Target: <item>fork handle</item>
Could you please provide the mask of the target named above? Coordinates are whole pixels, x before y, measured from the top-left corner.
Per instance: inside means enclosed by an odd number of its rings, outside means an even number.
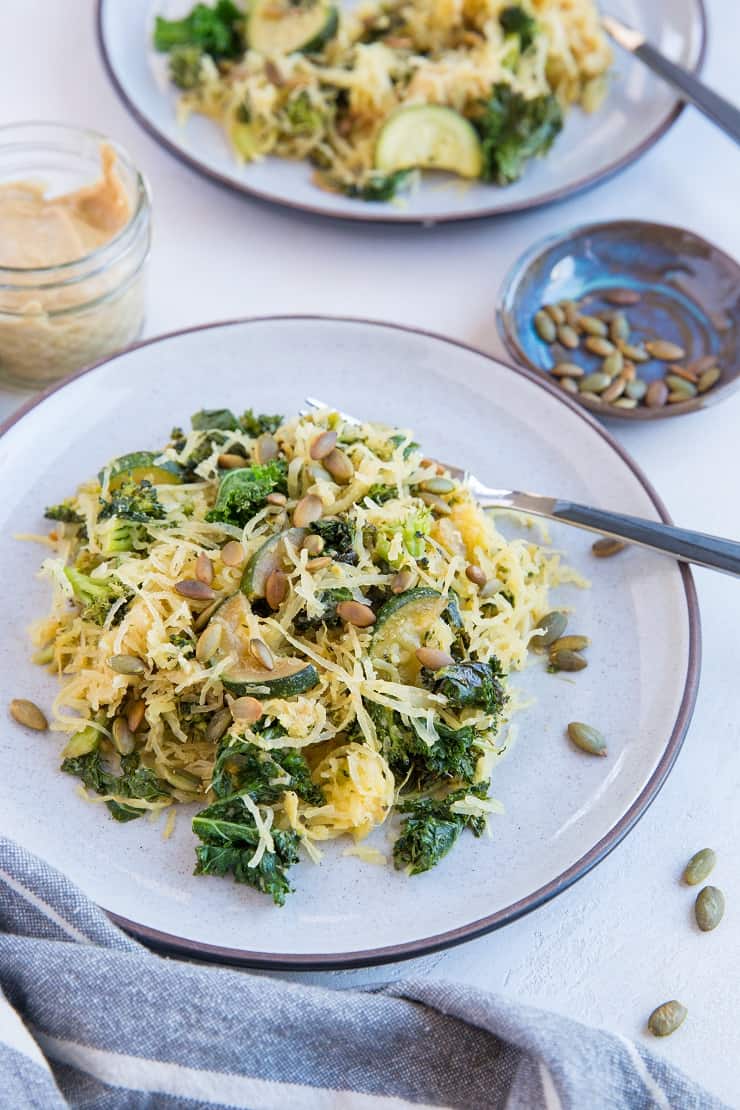
[[[648,43],[644,42],[633,51],[646,65],[665,79],[683,94],[684,98],[694,105],[738,143],[740,143],[740,110],[704,84],[687,70],[668,59]]]
[[[639,518],[593,508],[561,500],[549,501],[548,511],[541,514],[552,518],[612,537],[627,541],[661,553],[671,555],[682,561],[740,576],[740,543],[723,538]],[[529,511],[537,513],[537,509],[530,504]]]

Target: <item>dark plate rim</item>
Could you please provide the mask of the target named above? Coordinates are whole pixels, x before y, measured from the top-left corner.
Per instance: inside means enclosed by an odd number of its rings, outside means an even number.
[[[262,202],[330,220],[391,225],[422,226],[464,222],[530,211],[578,195],[615,176],[639,159],[667,133],[683,112],[687,104],[679,98],[674,107],[642,142],[603,168],[571,184],[557,188],[528,201],[513,202],[502,207],[490,207],[470,214],[452,210],[435,216],[418,216],[401,212],[392,217],[381,212],[359,210],[328,212],[318,206],[277,198],[268,192],[234,180],[212,168],[177,145],[142,112],[128,95],[120,82],[109,55],[103,29],[103,9],[107,0],[96,0],[95,21],[97,43],[106,73],[123,104],[139,125],[162,147],[184,164],[220,186]],[[699,52],[690,72],[697,76],[701,74],[706,59],[709,25],[705,0],[690,0],[695,5],[700,35]]]
[[[663,754],[646,784],[619,821],[587,853],[551,881],[515,903],[485,917],[440,934],[381,948],[334,954],[288,954],[247,951],[203,943],[156,930],[105,909],[109,917],[126,932],[158,952],[209,962],[276,971],[324,971],[371,967],[420,957],[475,939],[515,921],[562,893],[604,859],[627,835],[657,796],[678,756],[696,705],[701,661],[701,631],[698,601],[692,573],[686,564],[679,565],[686,599],[689,628],[689,647],[685,685],[678,713]],[[473,345],[421,328],[364,318],[310,314],[281,315],[277,314],[226,320],[179,329],[138,342],[83,369],[32,398],[0,425],[0,438],[40,404],[73,381],[130,352],[191,333],[251,324],[304,322],[345,323],[388,329],[421,336],[499,362],[491,355]],[[631,471],[646,492],[663,522],[672,523],[665,505],[645,474],[624,448],[597,420],[568,396],[528,368],[499,363],[550,394],[598,433]]]

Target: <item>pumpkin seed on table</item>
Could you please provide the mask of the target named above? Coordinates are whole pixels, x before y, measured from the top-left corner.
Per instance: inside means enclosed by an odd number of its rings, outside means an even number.
[[[125,654],[116,654],[108,658],[108,664],[113,670],[122,675],[134,676],[145,674],[147,669],[145,662],[140,658],[136,656]]]
[[[626,548],[627,544],[613,537],[604,537],[594,542],[591,549],[593,554],[599,558],[605,558],[610,557],[620,552]]]
[[[549,669],[553,672],[577,672],[584,669],[588,666],[587,660],[578,653],[573,651],[563,650],[551,653],[549,657]]]
[[[584,347],[590,352],[594,354],[599,355],[605,358],[610,355],[617,349],[611,341],[605,338],[597,336],[588,336],[584,343]]]
[[[568,349],[573,350],[579,346],[580,340],[577,331],[571,325],[567,324],[557,329],[557,337],[562,345]]]
[[[689,886],[697,885],[705,880],[712,871],[716,863],[716,854],[711,848],[706,848],[700,850],[693,855],[686,865],[682,877],[684,882]]]
[[[568,621],[567,616],[561,611],[551,611],[541,618],[536,627],[536,635],[533,635],[530,642],[534,650],[541,651],[547,648],[564,634]]]
[[[698,393],[703,394],[715,385],[721,376],[721,370],[715,366],[704,371],[699,377],[697,385]]]
[[[695,916],[698,927],[705,932],[711,931],[719,925],[724,915],[725,907],[725,900],[723,892],[719,888],[710,885],[703,888],[697,896],[695,903]]]
[[[597,756],[607,756],[607,742],[600,731],[581,722],[571,722],[567,727],[568,735],[573,744],[586,753]]]
[[[535,329],[542,340],[548,344],[554,342],[558,332],[557,325],[548,313],[543,309],[535,313],[534,320]]]
[[[591,641],[590,638],[582,635],[566,635],[557,640],[551,645],[549,650],[551,654],[561,650],[580,652],[590,645]]]
[[[648,1020],[648,1029],[655,1037],[664,1037],[670,1035],[678,1029],[685,1019],[688,1013],[687,1008],[677,1000],[670,1000],[657,1007],[651,1014]]]
[[[663,340],[651,340],[645,342],[644,346],[652,357],[659,360],[673,362],[685,358],[686,351],[677,344]]]
[[[16,722],[35,731],[48,731],[48,721],[41,709],[34,703],[27,699],[13,699],[9,704],[9,712]]]

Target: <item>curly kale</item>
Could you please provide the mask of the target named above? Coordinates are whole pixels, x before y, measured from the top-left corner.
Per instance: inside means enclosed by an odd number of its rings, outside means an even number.
[[[221,799],[237,794],[249,794],[255,802],[272,805],[279,801],[285,791],[293,791],[304,800],[315,805],[322,805],[324,800],[321,790],[311,781],[309,768],[302,753],[296,749],[275,749],[267,752],[248,741],[237,740],[228,737],[220,742],[213,770],[211,787],[216,796]]]
[[[274,434],[283,422],[284,417],[279,414],[255,414],[252,409],[248,409],[239,419],[240,426],[245,433],[254,438],[266,433]]]
[[[538,33],[538,26],[536,20],[519,5],[512,5],[503,9],[499,14],[499,23],[506,34],[513,34],[518,36],[520,49],[522,53],[532,45]]]
[[[394,845],[393,855],[396,868],[406,868],[411,875],[419,874],[433,867],[450,852],[463,830],[467,827],[479,838],[483,833],[487,824],[486,817],[455,813],[452,808],[453,803],[471,795],[479,799],[486,799],[490,784],[488,780],[450,793],[443,799],[421,798],[398,805],[399,812],[406,815],[402,825],[402,831]]]
[[[229,0],[218,0],[214,7],[199,2],[182,20],[168,20],[160,16],[156,18],[153,39],[155,49],[161,52],[167,52],[182,46],[195,46],[215,59],[238,57],[243,51],[242,32],[243,13]]]
[[[79,777],[85,786],[100,795],[113,794],[123,798],[153,801],[169,797],[168,787],[151,770],[141,767],[139,754],[134,752],[121,758],[121,774],[117,776],[108,771],[103,765],[100,751],[97,747],[85,755],[64,759],[60,770]],[[113,818],[120,822],[127,822],[143,816],[146,811],[112,799],[105,802]]]
[[[505,675],[499,661],[493,657],[488,663],[466,661],[449,666],[430,674],[427,683],[433,691],[446,697],[449,705],[458,708],[480,708],[490,715],[497,716],[507,701],[507,695],[500,679]]]
[[[215,506],[206,516],[207,521],[222,522],[242,527],[265,505],[267,496],[272,492],[287,493],[287,464],[282,460],[272,460],[264,465],[254,465],[228,471],[221,480]]]
[[[201,410],[191,416],[191,429],[198,431],[209,431],[213,430],[226,431],[236,431],[239,427],[239,423],[235,415],[228,409],[219,409],[215,410]]]
[[[67,500],[57,505],[45,508],[44,518],[64,523],[81,524],[84,522],[84,517],[80,514],[70,505]]]
[[[255,820],[240,794],[216,802],[196,815],[192,823],[193,832],[202,842],[196,849],[197,862],[194,874],[224,876],[231,873],[235,881],[245,883],[264,893],[271,895],[276,905],[282,905],[291,889],[286,873],[287,869],[298,860],[299,837],[293,831],[271,830],[274,851],[265,850],[255,866],[249,866],[260,840]]]
[[[438,720],[434,723],[439,738],[431,745],[417,735],[413,728],[405,724],[399,713],[377,703],[367,703],[367,708],[374,722],[384,756],[397,779],[407,780],[413,789],[426,789],[439,780],[473,782],[478,760],[483,753],[479,735],[471,725],[454,730]]]
[[[159,500],[156,488],[151,482],[145,479],[138,482],[127,478],[115,491],[111,491],[109,502],[100,497],[101,508],[98,515],[99,521],[114,517],[138,523],[149,523],[164,519],[166,515],[166,510]]]
[[[74,597],[80,606],[82,619],[88,620],[99,625],[103,625],[112,606],[122,598],[131,599],[133,595],[117,577],[110,575],[104,578],[93,578],[71,566],[64,567],[64,573],[72,589]],[[126,609],[126,605],[121,605],[116,612],[116,623],[122,619]]]
[[[412,170],[404,169],[387,174],[375,172],[370,175],[363,185],[349,184],[341,186],[342,193],[350,197],[370,202],[383,202],[391,199],[408,186]]]
[[[529,158],[547,153],[563,125],[562,111],[556,98],[550,95],[527,98],[505,83],[498,83],[493,87],[491,96],[478,119],[474,121],[481,139],[483,155],[483,179],[504,186],[520,179]]]
[[[354,548],[355,530],[352,522],[338,518],[327,518],[314,522],[310,526],[310,531],[324,539],[324,554],[331,556],[335,562],[356,565],[358,561],[358,557]]]
[[[323,591],[317,595],[322,608],[320,615],[309,617],[303,609],[294,618],[294,626],[297,631],[304,631],[320,628],[323,624],[329,627],[338,627],[342,622],[336,611],[339,603],[353,599],[352,591],[344,587]]]

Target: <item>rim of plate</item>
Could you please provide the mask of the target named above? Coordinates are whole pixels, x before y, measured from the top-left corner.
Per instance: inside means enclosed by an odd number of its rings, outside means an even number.
[[[545,904],[583,877],[618,845],[648,809],[662,787],[677,758],[693,714],[698,691],[701,657],[701,624],[695,582],[687,564],[679,565],[687,606],[689,643],[686,679],[679,709],[663,754],[646,784],[620,819],[595,845],[563,872],[522,899],[491,914],[445,932],[381,948],[342,953],[290,954],[250,951],[208,944],[154,929],[101,907],[115,924],[151,948],[164,953],[211,962],[276,971],[327,971],[371,967],[420,957],[469,941],[505,926]],[[175,330],[138,342],[79,371],[32,398],[0,425],[0,437],[47,399],[76,380],[131,352],[191,333],[250,324],[304,322],[352,324],[401,331],[461,349],[498,363],[546,392],[600,435],[629,469],[651,500],[662,522],[673,523],[666,507],[646,475],[619,442],[589,413],[563,392],[529,369],[503,362],[474,345],[421,328],[365,318],[314,314],[278,314],[230,319]]]
[[[578,195],[613,177],[639,159],[663,137],[678,119],[688,104],[679,98],[676,105],[642,142],[603,168],[574,182],[546,192],[539,197],[471,212],[447,211],[435,216],[420,216],[400,211],[393,216],[376,211],[328,211],[316,205],[278,198],[264,190],[236,180],[220,172],[178,146],[143,113],[125,91],[112,64],[103,31],[103,8],[108,0],[96,0],[95,22],[98,47],[107,74],[120,99],[138,124],[161,146],[187,166],[221,186],[263,202],[325,218],[354,222],[432,226],[445,223],[469,221],[530,211]],[[695,76],[700,76],[706,59],[709,24],[705,0],[690,0],[694,5],[699,26],[700,42],[696,61],[689,71]]]

